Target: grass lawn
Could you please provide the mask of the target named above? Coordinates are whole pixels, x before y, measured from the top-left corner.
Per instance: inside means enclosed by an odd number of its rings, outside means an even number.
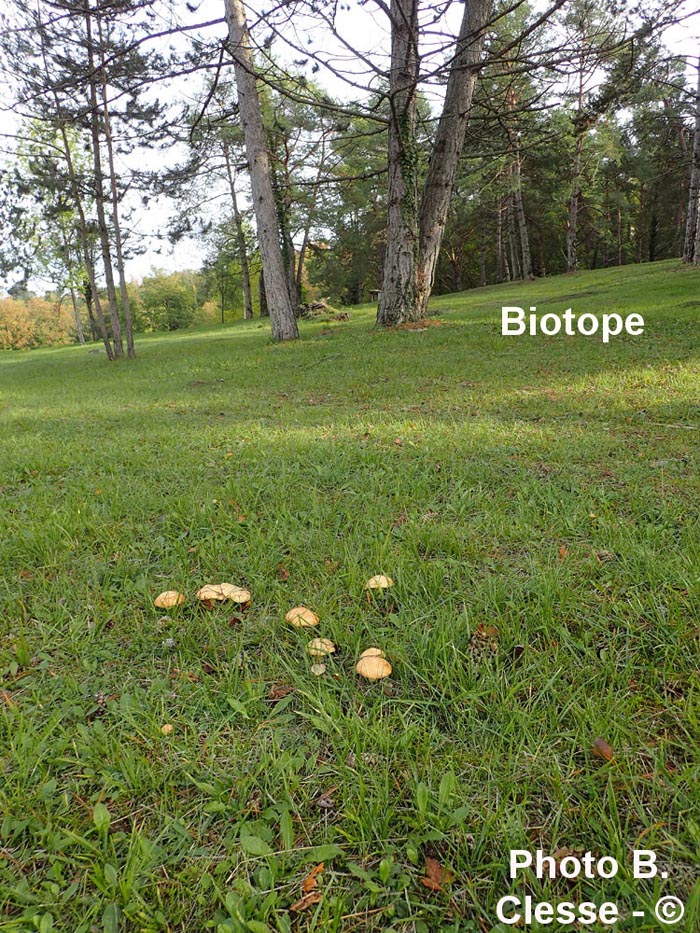
[[[662,892],[687,901],[683,932],[700,928],[700,703],[700,272],[660,263],[479,290],[434,301],[441,327],[377,333],[371,308],[352,310],[350,323],[303,325],[300,343],[272,346],[266,322],[139,339],[135,364],[111,364],[82,348],[2,354],[0,365],[0,931],[227,931],[499,931],[495,903],[508,892],[548,899],[617,901],[623,914],[646,908],[646,917],[623,920],[620,930],[659,930],[650,908]],[[642,312],[646,333],[612,339],[500,337],[501,304],[537,305],[539,311]],[[621,872],[609,881],[508,879],[510,848],[582,851],[618,858]],[[250,587],[253,602],[245,613],[195,605],[197,587],[222,580]],[[394,666],[392,678],[370,685],[353,673],[359,653],[379,645]],[[670,879],[643,883],[630,878],[633,848],[654,849]],[[304,645],[314,633],[333,639],[339,650],[321,677],[311,673]],[[283,614],[298,603],[313,607],[322,621],[316,633],[290,627]],[[364,582],[380,571],[396,580],[390,601],[366,601]],[[186,604],[166,614],[152,605],[155,594],[174,587],[189,595]],[[610,743],[612,762],[590,751],[597,737]]]

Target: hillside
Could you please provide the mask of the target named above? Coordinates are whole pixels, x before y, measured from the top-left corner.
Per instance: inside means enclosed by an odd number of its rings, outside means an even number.
[[[435,299],[429,328],[378,332],[372,308],[352,309],[349,323],[302,323],[302,341],[274,346],[261,322],[140,339],[135,362],[115,365],[81,347],[0,354],[0,491],[0,811],[0,930],[117,930],[162,931],[358,930],[495,931],[497,899],[523,887],[506,878],[510,848],[589,850],[621,859],[633,847],[657,850],[671,866],[670,892],[687,901],[685,930],[700,920],[696,826],[699,801],[698,686],[700,567],[700,273],[672,261],[482,289]],[[510,304],[550,311],[642,313],[645,334],[611,339],[500,336],[500,308]],[[249,587],[253,600],[245,613],[194,605],[198,586],[223,580]],[[630,881],[626,871],[605,883],[604,894],[625,912],[652,904],[654,887]],[[380,646],[394,667],[391,679],[367,685],[353,671],[361,650]],[[583,900],[604,890],[597,881],[534,883],[533,891]],[[322,676],[312,675],[304,644],[318,633],[339,647]],[[285,611],[301,603],[315,609],[322,623],[313,634],[284,623]],[[386,600],[367,599],[364,582],[381,572],[396,581]],[[155,595],[171,588],[189,599],[166,615],[152,605]],[[322,861],[325,868],[306,893],[322,895],[300,906],[303,879]]]

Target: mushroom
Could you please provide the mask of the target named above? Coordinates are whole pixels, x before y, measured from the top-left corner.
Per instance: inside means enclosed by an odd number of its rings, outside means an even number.
[[[227,583],[221,583],[220,588],[225,597],[229,600],[238,604],[240,608],[244,608],[248,606],[251,599],[251,595],[248,589]]]
[[[373,576],[367,583],[365,588],[372,589],[384,590],[390,588],[394,583],[393,579],[383,574]]]
[[[319,618],[313,611],[303,606],[298,606],[289,610],[285,616],[285,620],[297,628],[314,627],[319,624]]]
[[[356,672],[361,676],[370,681],[376,681],[388,677],[392,672],[392,666],[385,658],[376,655],[362,656],[356,666]]]
[[[172,608],[184,602],[185,596],[181,593],[175,590],[170,590],[161,593],[154,599],[154,605],[159,608]]]
[[[324,638],[316,638],[308,642],[306,650],[309,655],[316,658],[325,657],[336,652],[336,646],[330,639]]]
[[[220,585],[207,584],[199,589],[196,594],[197,598],[202,601],[224,601],[226,597],[221,589]]]
[[[363,651],[359,659],[376,657],[381,658],[385,658],[384,652],[380,649],[376,647],[371,647]]]
[[[201,601],[209,603],[214,602],[222,602],[228,600],[232,601],[238,604],[240,608],[246,608],[250,602],[251,594],[247,589],[236,586],[229,583],[222,583],[220,584],[208,584],[204,586],[197,591],[197,598]]]

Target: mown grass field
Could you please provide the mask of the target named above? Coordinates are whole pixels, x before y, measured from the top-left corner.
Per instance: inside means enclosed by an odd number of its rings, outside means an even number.
[[[495,902],[510,891],[544,897],[618,902],[623,913],[647,908],[646,919],[626,917],[620,930],[659,930],[649,909],[661,892],[687,901],[683,931],[700,927],[700,703],[700,274],[671,262],[475,291],[434,301],[440,325],[420,331],[376,332],[371,308],[353,310],[350,324],[306,323],[296,345],[272,345],[260,321],[204,332],[142,338],[135,364],[111,365],[82,347],[0,356],[0,931],[396,931],[498,931]],[[644,336],[613,339],[500,337],[501,304],[537,305],[539,311],[641,311],[647,324]],[[509,849],[583,850],[618,858],[621,872],[610,881],[509,881]],[[284,623],[285,610],[300,603],[312,607],[340,651],[320,677],[313,676],[304,646],[311,635]],[[253,599],[246,613],[199,608],[192,597],[204,582],[247,584]],[[395,668],[389,681],[362,683],[353,670],[361,650],[381,646]],[[655,849],[670,879],[641,884],[630,877],[633,848]],[[393,607],[367,602],[364,581],[380,571],[394,577]],[[175,587],[191,598],[167,615],[153,606],[154,595]],[[304,880],[321,861],[325,865],[305,909],[288,909],[302,898]],[[612,762],[591,753],[596,737],[610,743]],[[437,880],[426,880],[426,857],[445,869]]]

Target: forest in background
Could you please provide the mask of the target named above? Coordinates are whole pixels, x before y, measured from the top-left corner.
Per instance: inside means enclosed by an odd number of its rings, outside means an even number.
[[[689,61],[665,47],[666,31],[685,19],[681,2],[659,0],[643,7],[606,0],[557,0],[549,6],[469,1],[457,26],[449,4],[396,0],[386,9],[386,47],[372,59],[350,42],[325,3],[245,8],[236,0],[221,5],[222,18],[203,23],[182,20],[192,9],[158,0],[59,0],[35,4],[17,0],[3,18],[2,51],[8,66],[6,84],[16,127],[3,135],[5,155],[0,178],[0,269],[10,296],[0,303],[0,346],[33,346],[56,341],[102,339],[110,355],[120,356],[123,334],[132,356],[134,333],[272,313],[273,337],[296,336],[293,321],[280,329],[274,318],[322,296],[336,306],[362,303],[380,294],[379,323],[397,323],[425,313],[429,296],[498,282],[677,257],[695,261],[700,180],[700,88],[689,79]],[[206,257],[201,268],[129,280],[128,261],[147,249],[137,218],[153,210],[163,215],[162,242],[198,240]],[[290,59],[298,35],[311,37],[318,24],[366,69],[365,76],[349,67],[340,75],[353,93],[331,94],[322,81],[343,58],[311,40]],[[272,210],[261,221],[256,193],[264,175]],[[31,282],[40,278],[56,284],[42,299],[31,294]],[[251,149],[250,113],[261,122],[257,150]],[[276,260],[282,283],[273,291]]]

